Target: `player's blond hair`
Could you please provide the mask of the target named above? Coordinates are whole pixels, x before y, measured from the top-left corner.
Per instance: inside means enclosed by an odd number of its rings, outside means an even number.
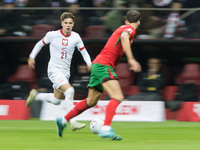
[[[132,11],[128,11],[125,17],[126,20],[130,23],[135,23],[140,20],[141,20],[140,13],[136,11],[130,10]]]
[[[61,23],[64,19],[69,18],[73,19],[74,22],[75,18],[75,17],[72,13],[68,12],[63,12],[60,17]]]

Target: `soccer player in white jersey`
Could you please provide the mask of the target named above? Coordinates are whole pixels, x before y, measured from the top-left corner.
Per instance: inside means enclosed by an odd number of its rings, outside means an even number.
[[[50,60],[48,64],[48,76],[52,83],[53,83],[54,93],[39,93],[34,89],[30,92],[26,105],[29,106],[34,101],[46,101],[58,105],[60,104],[61,100],[65,99],[65,104],[67,112],[74,107],[73,101],[74,95],[74,89],[69,82],[71,61],[75,48],[76,47],[80,52],[90,71],[91,60],[89,55],[78,33],[72,31],[74,24],[74,20],[75,18],[72,13],[65,12],[60,16],[62,29],[54,31],[50,31],[38,42],[37,42],[28,58],[28,64],[31,69],[35,69],[35,59],[37,55],[40,51],[44,45],[49,44],[50,46]],[[74,131],[81,128],[85,127],[85,124],[77,122],[75,119],[71,119],[71,129]]]

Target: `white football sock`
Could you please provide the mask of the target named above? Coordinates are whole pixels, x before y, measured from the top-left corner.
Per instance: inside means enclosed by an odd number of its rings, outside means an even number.
[[[65,124],[63,125],[67,124],[67,121],[64,116],[62,119],[62,124]]]
[[[53,103],[55,105],[59,105],[62,99],[59,99],[55,98],[53,93],[38,93],[36,97],[36,101],[46,101],[50,103]]]
[[[69,88],[64,92],[65,98],[65,106],[67,113],[74,107],[73,101],[74,97],[74,89],[75,88],[71,87]],[[71,120],[70,118],[70,123],[72,123],[76,121],[73,117]]]

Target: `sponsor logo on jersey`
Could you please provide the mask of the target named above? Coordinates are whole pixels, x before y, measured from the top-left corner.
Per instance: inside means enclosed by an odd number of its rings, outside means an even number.
[[[62,44],[63,46],[67,46],[68,44],[68,39],[62,39]]]

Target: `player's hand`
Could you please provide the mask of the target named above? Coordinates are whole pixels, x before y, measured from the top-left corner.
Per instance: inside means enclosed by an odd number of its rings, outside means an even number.
[[[33,58],[29,57],[27,63],[28,61],[28,67],[31,69],[35,69],[35,60]]]
[[[135,72],[141,72],[141,67],[139,63],[140,62],[138,62],[134,59],[129,59],[129,61],[128,59],[129,69],[134,71]]]

